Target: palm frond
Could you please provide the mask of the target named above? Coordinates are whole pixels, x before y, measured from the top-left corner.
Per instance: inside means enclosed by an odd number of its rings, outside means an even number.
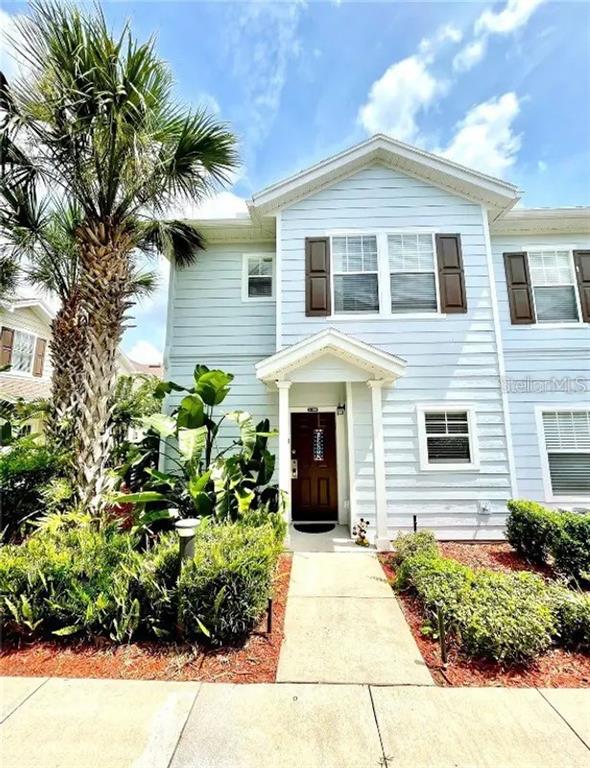
[[[176,263],[180,268],[193,264],[199,250],[205,249],[205,240],[199,231],[188,222],[180,220],[153,220],[146,222],[142,222],[139,226],[138,246],[147,253],[156,252],[170,260],[174,259]]]

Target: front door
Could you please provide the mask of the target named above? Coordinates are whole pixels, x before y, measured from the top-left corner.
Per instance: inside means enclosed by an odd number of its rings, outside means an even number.
[[[318,412],[316,413],[293,413],[291,419],[292,519],[299,522],[337,522],[338,516],[335,413]]]

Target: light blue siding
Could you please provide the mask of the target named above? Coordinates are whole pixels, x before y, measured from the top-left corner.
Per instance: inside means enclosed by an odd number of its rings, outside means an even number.
[[[510,483],[485,239],[481,207],[430,185],[381,166],[371,166],[281,211],[281,345],[287,346],[330,325],[407,360],[407,373],[392,387],[385,390],[383,400],[388,520],[391,533],[412,526],[412,514],[418,514],[419,525],[430,526],[443,536],[493,538],[502,534],[506,499],[510,498]],[[304,237],[326,235],[336,230],[370,232],[396,229],[408,231],[431,231],[461,233],[469,311],[463,315],[423,319],[385,318],[310,318],[305,316]],[[482,469],[468,472],[422,472],[419,463],[416,404],[442,401],[467,404],[475,407]],[[353,384],[357,516],[373,516],[375,499],[372,448],[372,428],[370,394],[365,384]],[[490,502],[491,514],[480,514],[479,502]]]
[[[504,235],[491,237],[506,369],[506,384],[510,409],[512,434],[519,496],[546,502],[543,484],[539,443],[535,415],[535,406],[548,404],[565,409],[569,406],[590,405],[590,326],[581,323],[577,326],[547,327],[540,325],[511,325],[503,257],[504,252],[527,251],[540,246],[552,246],[571,249],[590,249],[590,236],[568,235]]]

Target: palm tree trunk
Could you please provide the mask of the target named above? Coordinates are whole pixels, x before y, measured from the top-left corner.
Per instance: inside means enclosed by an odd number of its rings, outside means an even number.
[[[49,347],[53,370],[52,375],[52,406],[47,422],[47,435],[50,442],[69,456],[73,461],[75,453],[75,442],[74,437],[77,418],[79,411],[78,384],[86,349],[85,334],[81,316],[79,293],[75,291],[63,301],[52,323],[52,334]]]
[[[124,316],[128,308],[130,268],[129,257],[133,241],[128,234],[109,223],[99,222],[84,225],[79,231],[81,270],[81,305],[85,328],[86,353],[79,386],[80,411],[76,429],[76,456],[78,464],[78,491],[81,502],[94,510],[100,509],[107,480],[106,471],[113,445],[111,417],[112,399],[117,377],[117,350],[123,331]]]

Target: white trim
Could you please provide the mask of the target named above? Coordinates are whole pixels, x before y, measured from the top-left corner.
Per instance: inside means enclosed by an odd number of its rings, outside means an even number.
[[[291,381],[277,381],[276,383],[279,393],[279,487],[286,495],[285,518],[288,524],[291,520],[291,455],[290,446],[291,442],[290,427],[289,390],[291,386]]]
[[[276,238],[274,270],[276,286],[275,287],[276,300],[275,315],[275,333],[276,335],[275,344],[276,352],[282,348],[282,254],[282,215],[279,211],[276,216]]]
[[[543,420],[543,412],[586,412],[590,411],[590,405],[580,405],[566,406],[560,403],[535,404],[535,418],[540,458],[541,469],[545,501],[551,502],[583,503],[590,501],[590,497],[578,496],[561,496],[553,493],[548,458],[548,450],[546,444]],[[576,449],[566,452],[571,453],[588,453],[588,450],[582,449]]]
[[[336,466],[337,490],[338,506],[337,504],[338,516],[338,525],[347,525],[347,519],[346,502],[347,498],[346,485],[346,474],[343,470],[346,466],[346,436],[343,426],[343,418],[338,416],[337,406],[318,406],[314,413],[335,413]],[[297,413],[309,413],[309,406],[290,406],[290,414]],[[315,519],[314,522],[320,522]]]
[[[346,395],[347,444],[348,453],[349,519],[349,526],[350,534],[352,537],[352,529],[357,521],[356,467],[355,454],[354,418],[353,407],[353,392],[352,383],[348,381],[345,383]]]
[[[576,207],[548,208],[518,208],[508,211],[491,223],[492,235],[566,234],[570,233],[583,234],[590,234],[590,206],[580,206]]]
[[[169,280],[167,300],[167,316],[164,348],[163,361],[163,380],[167,379],[169,375],[170,361],[170,353],[172,344],[173,334],[174,298],[175,293],[176,271],[177,273],[176,262],[174,258],[169,260]]]
[[[241,299],[243,303],[266,303],[275,301],[275,283],[276,279],[275,275],[276,271],[275,263],[276,259],[276,255],[270,252],[249,252],[242,254],[242,270],[241,293]],[[248,292],[249,288],[249,276],[248,268],[249,260],[254,258],[261,259],[272,259],[271,280],[271,296],[250,297]]]
[[[421,471],[478,471],[480,467],[480,460],[475,407],[473,404],[465,404],[452,402],[438,403],[422,403],[416,405],[420,467]],[[429,463],[428,456],[427,436],[425,425],[425,412],[434,413],[447,413],[466,412],[467,416],[469,445],[471,461],[467,463],[455,463],[433,464]]]
[[[331,353],[348,361],[367,372],[367,377],[380,378],[390,382],[404,374],[406,366],[406,361],[396,356],[392,355],[333,328],[326,328],[270,356],[255,365],[257,378],[268,383],[285,378],[291,370],[298,368],[327,353]]]
[[[375,485],[376,530],[375,539],[375,544],[378,550],[387,550],[391,549],[387,531],[387,508],[385,462],[382,394],[383,380],[367,380],[367,385],[371,391],[373,442],[374,473]]]
[[[506,445],[511,487],[511,494],[513,498],[518,498],[518,484],[514,451],[510,407],[508,393],[504,384],[506,380],[506,371],[503,344],[502,330],[499,312],[493,257],[487,213],[486,208],[481,207],[488,273],[489,279],[491,304],[495,338],[500,389],[501,393]]]

